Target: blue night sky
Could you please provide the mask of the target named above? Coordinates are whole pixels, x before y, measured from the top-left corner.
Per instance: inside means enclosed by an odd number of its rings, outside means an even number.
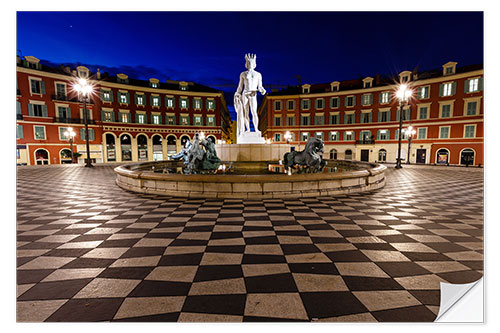
[[[483,63],[483,14],[479,12],[17,12],[17,55],[32,55],[49,64],[85,64],[94,71],[98,68],[111,74],[124,73],[139,79],[159,78],[162,82],[167,79],[193,81],[226,91],[227,102],[232,103],[232,93],[236,88],[240,71],[244,70],[244,53],[257,53],[257,70],[263,74],[264,86],[297,84],[297,75],[301,76],[301,83],[321,83],[377,75],[394,75],[403,70],[411,70],[418,66],[420,70],[436,69],[448,61],[456,61],[461,65]]]

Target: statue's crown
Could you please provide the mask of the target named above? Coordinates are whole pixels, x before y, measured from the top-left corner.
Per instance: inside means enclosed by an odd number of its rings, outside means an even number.
[[[245,59],[248,60],[255,60],[256,58],[256,54],[255,54],[247,53],[249,54],[245,54]]]

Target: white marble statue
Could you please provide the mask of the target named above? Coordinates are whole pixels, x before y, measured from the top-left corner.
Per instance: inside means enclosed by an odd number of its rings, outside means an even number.
[[[259,72],[255,71],[256,63],[256,54],[246,54],[245,59],[246,61],[245,66],[248,70],[241,73],[238,87],[234,97],[234,105],[237,116],[237,143],[264,143],[265,141],[258,128],[259,122],[257,111],[257,91],[264,95],[266,94],[266,91],[262,85],[262,76]],[[255,132],[250,132],[250,127],[249,110],[252,114],[252,119],[254,126]]]

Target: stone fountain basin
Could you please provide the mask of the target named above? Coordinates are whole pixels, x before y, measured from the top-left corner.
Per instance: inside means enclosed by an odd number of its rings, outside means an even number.
[[[138,163],[123,165],[114,169],[116,176],[116,184],[122,188],[133,192],[151,194],[157,194],[178,197],[236,199],[261,199],[309,197],[338,195],[371,191],[381,188],[385,185],[385,166],[373,163],[352,161],[328,160],[328,165],[335,163],[358,170],[328,173],[306,174],[272,174],[242,175],[224,174],[196,175],[156,173],[150,170],[141,170],[141,165],[150,167],[157,163],[163,167],[167,161]]]

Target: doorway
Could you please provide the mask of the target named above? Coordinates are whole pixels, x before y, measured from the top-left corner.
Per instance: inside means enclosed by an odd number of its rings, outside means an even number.
[[[464,149],[461,153],[460,164],[468,166],[474,164],[474,151],[471,149]]]
[[[363,161],[368,162],[369,160],[369,149],[362,149],[361,152],[360,160]]]
[[[426,162],[426,149],[417,149],[416,152],[416,163],[419,164],[425,164]]]

